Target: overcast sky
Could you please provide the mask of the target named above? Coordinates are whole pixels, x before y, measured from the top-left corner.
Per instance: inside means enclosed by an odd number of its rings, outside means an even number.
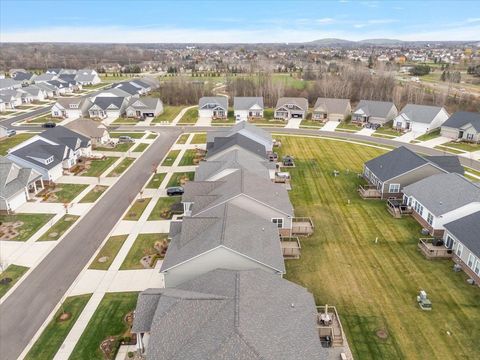
[[[340,38],[350,40],[358,40],[376,38],[387,38],[405,40],[480,40],[480,1],[346,1],[185,1],[42,1],[0,0],[0,42],[71,42],[196,43],[304,42],[324,38]]]

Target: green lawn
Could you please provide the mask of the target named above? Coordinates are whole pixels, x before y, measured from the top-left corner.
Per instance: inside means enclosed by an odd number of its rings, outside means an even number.
[[[235,124],[235,119],[231,118],[226,118],[228,119],[212,119],[211,124],[214,126],[229,126]]]
[[[376,132],[371,135],[373,137],[375,137],[389,139],[393,139],[394,137],[395,136],[387,135],[388,134],[376,133]]]
[[[440,136],[440,129],[438,129],[426,134],[424,134],[416,138],[415,140],[420,141],[427,141],[436,138]]]
[[[197,152],[195,149],[189,149],[185,151],[185,152],[179,163],[179,166],[188,166],[195,165],[194,160],[196,159],[197,155],[196,156]]]
[[[392,128],[391,126],[386,125],[382,127],[380,127],[376,130],[374,134],[387,135],[391,135],[388,137],[397,137],[402,135],[402,132]]]
[[[336,128],[335,131],[357,132],[362,128],[358,126],[349,122],[342,121]]]
[[[77,220],[78,220],[79,216],[74,215],[66,214],[51,227],[50,227],[48,231],[43,234],[37,241],[49,241],[58,240],[70,227],[74,225]]]
[[[463,150],[467,152],[471,152],[480,150],[480,144],[463,142],[447,142],[449,143],[442,144],[442,145],[454,148],[461,150]]]
[[[129,235],[120,235],[116,236],[111,236],[103,246],[100,251],[90,265],[88,269],[101,270],[108,270],[108,269],[112,263],[128,236]],[[102,262],[100,262],[99,259],[105,260]]]
[[[48,199],[43,200],[49,202],[64,203],[70,203],[74,199],[84,190],[88,187],[88,185],[82,184],[57,184],[54,190],[52,195],[49,195]]]
[[[186,144],[186,143],[188,139],[190,134],[182,134],[178,139],[176,143],[179,144]]]
[[[82,203],[92,203],[96,201],[108,188],[108,186],[96,185],[93,189],[82,198],[79,202]]]
[[[180,150],[171,150],[167,155],[161,165],[164,166],[172,166],[178,156],[180,152]]]
[[[131,151],[136,152],[143,152],[147,147],[148,149],[149,144],[145,143],[140,143]]]
[[[168,238],[168,234],[162,234],[139,234],[136,239],[123,263],[120,268],[120,270],[125,270],[142,269],[144,268],[140,262],[141,258],[147,255],[155,254],[156,252],[154,245],[157,241],[161,241]]]
[[[455,149],[455,148],[446,147],[442,145],[438,145],[434,147],[435,149],[449,153],[458,154],[462,154],[466,152],[464,151]]]
[[[476,170],[472,168],[466,167],[464,167],[465,171],[469,172],[475,175],[480,177],[480,171]]]
[[[144,198],[140,199],[137,199],[130,208],[126,214],[123,219],[126,220],[130,220],[134,221],[139,220],[144,211],[151,199],[152,198]]]
[[[52,214],[16,214],[14,215],[0,215],[0,223],[4,224],[10,222],[8,223],[19,221],[23,223],[21,226],[14,229],[19,232],[17,236],[10,240],[19,241],[26,241],[51,219],[55,216]],[[4,239],[4,226],[0,225],[0,238]]]
[[[7,284],[0,284],[0,299],[8,292],[10,288],[12,288],[19,279],[26,273],[29,268],[27,267],[11,264],[0,274],[0,280],[4,279],[5,278],[9,278],[12,280]]]
[[[131,164],[135,161],[135,158],[126,157],[106,176],[111,177],[117,177],[119,176],[128,169]]]
[[[181,202],[181,197],[177,196],[172,197],[160,197],[149,216],[148,221],[157,220],[167,220],[172,219],[173,214],[171,210],[171,205]]]
[[[22,133],[13,136],[0,139],[0,155],[6,155],[9,149],[36,135],[35,133]]]
[[[320,121],[312,120],[302,120],[300,124],[300,128],[312,128],[321,129],[324,125],[325,124]]]
[[[198,110],[197,108],[193,108],[188,110],[187,110],[179,121],[178,124],[194,124],[197,122],[198,118]]]
[[[174,119],[180,112],[185,106],[171,106],[167,105],[169,106],[164,106],[164,112],[160,115],[156,117],[152,120],[152,123],[169,122],[169,123],[173,121]]]
[[[478,338],[480,331],[480,293],[478,287],[467,285],[465,274],[452,272],[452,261],[428,261],[416,250],[421,228],[411,217],[396,219],[390,216],[383,201],[363,200],[357,195],[357,187],[361,180],[355,175],[361,171],[363,162],[384,153],[379,149],[329,140],[288,137],[280,137],[282,144],[279,155],[288,153],[295,156],[296,167],[290,170],[293,190],[289,192],[297,216],[311,216],[317,229],[311,237],[303,239],[301,259],[286,262],[288,279],[307,287],[314,295],[317,305],[326,304],[336,305],[355,359],[474,359],[480,357]],[[415,298],[421,288],[426,290],[433,303],[433,312],[424,312],[419,309]],[[375,335],[380,328],[388,331],[388,339],[382,340]],[[334,170],[341,171],[338,177],[331,176]]]
[[[53,117],[52,116],[48,114],[43,116],[30,119],[29,119],[25,122],[29,123],[34,124],[42,124],[46,122],[51,122],[58,123],[64,120],[63,118]]]
[[[195,133],[190,143],[193,144],[205,144],[207,139],[207,134],[205,133]]]
[[[194,178],[194,172],[179,172],[177,173],[173,173],[167,185],[167,187],[177,186],[181,186],[184,182],[188,181],[192,181]]]
[[[110,336],[129,336],[129,326],[124,320],[126,315],[135,309],[138,296],[138,292],[125,292],[121,293],[106,293],[103,298],[88,324],[85,330],[76,345],[68,360],[82,360],[86,359],[93,360],[104,360],[105,358],[100,348],[101,342]]]
[[[157,133],[151,133],[145,138],[148,139],[156,139],[158,135]]]
[[[118,144],[114,147],[113,148],[109,147],[95,147],[94,150],[104,152],[125,152],[129,150],[135,144],[134,142],[130,142],[128,143],[116,143]]]
[[[91,297],[91,294],[67,297],[60,308],[57,312],[28,353],[24,360],[48,360],[53,359],[57,352],[86,305]],[[65,312],[71,314],[71,317],[67,320],[60,320],[60,316]]]
[[[89,167],[85,172],[81,173],[81,176],[88,176],[97,177],[103,174],[109,167],[113,165],[114,162],[118,160],[118,157],[106,157],[102,159],[100,159],[92,160]]]
[[[132,118],[124,117],[120,117],[111,123],[114,125],[123,125],[127,124],[128,125],[132,124],[136,124],[140,121],[139,120]]]
[[[166,175],[166,173],[157,173],[156,175],[155,173],[149,182],[146,186],[146,188],[153,189],[158,189],[160,186]]]
[[[132,138],[133,139],[138,139],[142,138],[145,134],[145,132],[113,132],[109,135],[113,138],[118,138],[121,136],[128,136]]]

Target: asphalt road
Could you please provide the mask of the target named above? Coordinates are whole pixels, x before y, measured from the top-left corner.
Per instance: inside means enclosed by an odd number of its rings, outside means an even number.
[[[12,126],[13,123],[24,120],[31,117],[38,116],[49,113],[51,109],[52,105],[46,107],[38,109],[33,110],[25,113],[20,114],[8,119],[0,121],[0,124],[8,129],[23,130],[41,130],[41,127],[37,126]]]
[[[178,128],[160,130],[161,135],[105,195],[75,226],[72,230],[0,306],[0,359],[5,360],[16,360],[21,353],[85,266],[108,234],[129,206],[129,201],[135,197],[151,175],[152,164],[158,164],[168,151],[180,133]]]

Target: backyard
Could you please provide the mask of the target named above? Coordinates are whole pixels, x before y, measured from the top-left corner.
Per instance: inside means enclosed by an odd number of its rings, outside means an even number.
[[[465,274],[452,272],[452,261],[428,261],[416,250],[421,228],[412,218],[395,219],[390,216],[383,201],[361,200],[356,190],[360,180],[356,174],[361,171],[363,162],[381,154],[383,150],[336,141],[290,137],[278,137],[282,142],[281,153],[295,156],[296,167],[291,169],[293,191],[289,191],[297,216],[311,216],[317,229],[312,236],[302,240],[302,252],[300,260],[287,261],[287,278],[306,287],[314,294],[317,305],[331,304],[337,307],[355,359],[469,359],[479,358],[478,337],[480,333],[480,292],[478,288],[467,284]],[[433,303],[433,312],[422,312],[416,302],[416,296],[421,289],[425,289]],[[341,171],[338,177],[333,176],[333,170]]]

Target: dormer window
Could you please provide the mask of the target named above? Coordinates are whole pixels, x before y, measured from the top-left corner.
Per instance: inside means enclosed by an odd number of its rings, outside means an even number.
[[[53,162],[54,159],[52,155],[51,157],[50,157],[45,160],[45,164],[47,164],[47,165]]]
[[[78,108],[78,104],[70,104],[69,108],[70,107],[72,109],[77,109]]]

